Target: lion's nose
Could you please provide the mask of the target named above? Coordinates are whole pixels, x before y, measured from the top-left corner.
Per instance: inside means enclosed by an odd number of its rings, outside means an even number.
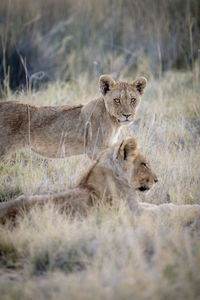
[[[158,181],[157,177],[156,179],[155,177],[154,182],[157,183]]]
[[[139,189],[140,191],[144,191],[149,190],[149,187],[148,187],[144,185],[142,185]]]
[[[126,120],[127,119],[132,115],[130,114],[122,114],[125,118],[126,116]]]

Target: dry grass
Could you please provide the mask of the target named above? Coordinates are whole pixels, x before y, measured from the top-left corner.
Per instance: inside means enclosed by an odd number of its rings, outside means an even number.
[[[107,0],[33,0],[1,0],[0,7],[0,92],[6,92],[7,82],[14,89],[29,81],[34,87],[41,83],[33,75],[38,72],[44,72],[43,80],[70,80],[87,71],[93,78],[95,73],[99,76],[103,72],[114,73],[121,76],[139,70],[145,74],[149,72],[160,76],[162,72],[174,68],[193,69],[194,75],[199,72],[199,62],[200,58],[199,49],[200,26],[199,22],[200,14],[200,4],[199,0],[118,0],[113,1]],[[141,70],[141,64],[145,61],[146,67]],[[25,72],[24,63],[29,72]]]
[[[50,206],[42,210],[36,208],[21,220],[16,228],[0,227],[0,294],[3,299],[149,299],[198,299],[200,292],[200,241],[198,223],[192,223],[192,217],[179,212],[154,219],[146,217],[135,217],[122,201],[118,207],[103,206],[84,219],[72,219],[60,215]],[[200,126],[199,122],[200,112],[200,91],[193,89],[192,74],[186,73],[169,72],[159,81],[151,78],[145,95],[134,124],[122,130],[119,138],[132,134],[138,138],[141,150],[148,156],[159,178],[159,184],[146,196],[142,196],[141,200],[157,204],[171,202],[175,204],[200,203]],[[28,151],[16,153],[11,160],[0,166],[0,197],[2,201],[10,199],[21,193],[29,194],[50,191],[59,191],[75,183],[79,175],[89,163],[86,157],[67,158],[63,160],[54,160],[44,159]],[[97,95],[97,81],[89,82],[87,75],[67,84],[57,82],[40,91],[27,94],[9,94],[8,100],[16,99],[30,103],[55,105],[78,103],[91,99]]]

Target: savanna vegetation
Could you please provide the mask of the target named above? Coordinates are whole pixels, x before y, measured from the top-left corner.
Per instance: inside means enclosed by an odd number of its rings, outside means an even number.
[[[198,71],[200,41],[199,37],[200,23],[200,4],[198,0],[118,0],[114,1],[104,0],[100,1],[96,0],[56,0],[38,0],[32,1],[28,0],[1,0],[0,11],[0,36],[1,40],[0,53],[0,76],[2,89],[9,85],[12,89],[28,83],[35,87],[41,82],[52,81],[56,79],[69,80],[74,80],[81,74],[86,72],[91,79],[103,73],[113,73],[118,77],[130,73],[131,75],[135,72],[139,74],[161,76],[163,71],[171,69],[184,69]]]
[[[2,0],[0,4],[1,68],[1,101],[16,100],[39,105],[56,105],[85,103],[98,95],[98,74],[110,73],[117,79],[124,79],[131,82],[137,75],[145,75],[149,82],[134,123],[128,127],[122,128],[118,139],[133,135],[137,138],[141,149],[149,159],[159,179],[155,187],[146,195],[140,195],[141,200],[149,203],[200,204],[200,108],[199,45],[200,10],[199,1],[121,1],[72,1],[68,0],[44,1]],[[85,218],[61,215],[50,205],[42,209],[36,208],[19,220],[14,228],[8,225],[0,227],[0,294],[2,299],[179,299],[198,299],[200,294],[200,219],[178,212],[152,219],[146,216],[142,217],[134,216],[122,198],[120,203],[111,207],[103,205]],[[40,157],[27,150],[18,152],[0,166],[0,201],[8,201],[22,194],[40,194],[48,192],[61,191],[76,183],[80,175],[91,162],[84,156],[53,160]]]

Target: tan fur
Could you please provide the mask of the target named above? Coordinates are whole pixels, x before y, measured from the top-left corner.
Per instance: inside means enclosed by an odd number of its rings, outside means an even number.
[[[102,75],[99,82],[102,97],[92,101],[85,105],[81,105],[72,107],[66,106],[57,107],[41,106],[36,106],[25,104],[18,102],[0,102],[0,160],[4,159],[11,153],[20,148],[28,146],[35,152],[46,157],[56,158],[87,153],[92,160],[103,150],[110,146],[113,138],[116,134],[120,126],[133,121],[135,114],[140,102],[143,91],[146,85],[146,79],[142,77],[137,79],[131,84],[124,82],[116,82],[108,75]],[[120,103],[116,104],[116,99],[120,99]]]
[[[97,159],[82,177],[76,187],[67,191],[60,193],[51,195],[22,196],[16,199],[0,204],[0,219],[3,221],[10,217],[15,217],[23,207],[26,211],[36,204],[42,205],[48,202],[53,203],[62,211],[63,210],[71,213],[78,212],[85,215],[89,209],[102,201],[111,203],[120,199],[127,200],[131,208],[136,210],[138,205],[137,200],[137,191],[141,190],[141,186],[143,191],[150,189],[157,180],[157,178],[146,159],[138,150],[136,139],[130,138],[120,144],[117,144],[107,149],[101,153]]]
[[[153,227],[155,223],[160,222],[160,221],[164,224],[176,224],[176,228],[177,227],[179,223],[179,226],[184,227],[188,227],[193,230],[198,229],[199,231],[200,225],[200,205],[198,204],[191,204],[177,205],[170,203],[166,203],[158,205],[142,202],[144,203],[140,203],[140,222],[144,224],[147,221],[149,225],[149,221],[150,221],[152,225],[151,226]]]

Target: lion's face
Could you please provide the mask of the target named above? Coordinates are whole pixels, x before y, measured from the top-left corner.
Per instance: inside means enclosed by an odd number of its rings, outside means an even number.
[[[136,155],[135,159],[133,161],[132,177],[132,181],[137,190],[144,192],[150,190],[155,183],[158,182],[157,176],[156,175],[153,171],[149,163],[144,155],[139,152]]]
[[[152,169],[149,162],[148,162],[146,157],[140,152],[139,153],[137,142],[134,138],[130,138],[122,142],[118,148],[115,157],[114,162],[117,167],[114,172],[117,177],[122,179],[122,181],[127,181],[129,186],[135,190],[142,192],[149,191],[152,187],[158,180],[156,175]]]
[[[120,125],[124,125],[128,124],[133,121],[136,112],[138,107],[141,100],[141,96],[146,86],[146,79],[143,77],[138,78],[131,84],[124,82],[116,82],[108,75],[101,75],[99,82],[101,91],[105,102],[106,108],[112,118],[114,118]]]

